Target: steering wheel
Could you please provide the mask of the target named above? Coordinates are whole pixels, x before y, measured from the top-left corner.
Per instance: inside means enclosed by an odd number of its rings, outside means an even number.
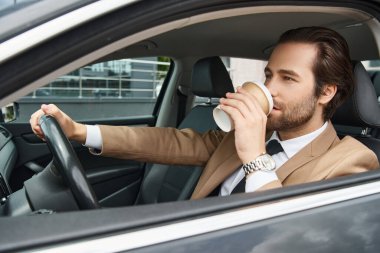
[[[72,192],[80,209],[95,209],[100,207],[94,192],[86,177],[82,166],[69,141],[65,135],[62,129],[54,117],[45,115],[40,118],[39,123],[45,136],[45,139],[53,156],[54,163],[60,173],[66,182],[66,183]]]

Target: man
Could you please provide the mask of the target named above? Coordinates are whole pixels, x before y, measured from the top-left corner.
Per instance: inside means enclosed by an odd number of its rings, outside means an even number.
[[[339,34],[332,30],[319,27],[306,27],[288,31],[281,36],[277,45],[272,53],[265,71],[266,79],[265,83],[274,100],[274,109],[267,118],[254,97],[239,87],[236,93],[228,93],[220,101],[222,109],[229,114],[235,124],[235,130],[229,134],[218,131],[210,131],[204,134],[199,134],[190,129],[179,130],[171,128],[138,128],[107,126],[86,126],[75,122],[53,105],[42,105],[41,109],[32,115],[30,122],[33,130],[39,137],[44,138],[38,123],[38,118],[44,114],[50,114],[58,120],[68,138],[100,150],[100,154],[118,158],[133,159],[155,163],[193,165],[201,165],[206,166],[192,195],[193,199],[204,198],[217,189],[220,195],[228,195],[240,188],[244,191],[249,192],[326,179],[373,169],[379,166],[376,156],[373,152],[351,137],[345,137],[342,141],[338,138],[330,120],[335,110],[353,90],[353,76],[347,43]],[[278,140],[266,147],[266,134],[270,136],[270,140]],[[278,147],[277,153],[271,151],[270,155],[266,154],[273,145]]]

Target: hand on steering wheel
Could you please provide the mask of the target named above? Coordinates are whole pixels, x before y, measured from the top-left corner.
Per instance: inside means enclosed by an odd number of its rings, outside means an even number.
[[[44,137],[53,156],[54,161],[57,168],[72,191],[75,198],[80,209],[93,209],[100,208],[99,204],[92,188],[88,182],[81,164],[71,145],[60,126],[54,117],[45,115],[43,115],[39,120],[39,124],[44,134]]]

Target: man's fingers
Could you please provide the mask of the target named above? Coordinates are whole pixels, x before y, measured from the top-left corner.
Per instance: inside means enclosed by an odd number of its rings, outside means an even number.
[[[256,112],[258,108],[251,102],[252,98],[249,97],[245,94],[240,93],[236,92],[236,93],[226,93],[227,99],[234,99],[240,101],[245,105],[250,112]]]
[[[31,117],[30,122],[32,131],[38,136],[43,136],[43,133],[41,128],[38,123],[38,118],[40,118],[36,116],[32,118]]]
[[[237,109],[242,115],[245,118],[249,117],[250,113],[251,113],[249,109],[245,104],[245,103],[240,100],[229,98],[231,99],[221,99],[221,104],[227,106],[229,106]]]
[[[255,96],[250,93],[242,88],[243,87],[239,87],[237,88],[237,92],[236,94],[240,95],[240,97],[247,105],[250,109],[250,110],[255,112],[259,111],[263,111],[263,110],[260,105]]]
[[[224,104],[238,108],[246,119],[262,117],[262,116],[266,114],[264,113],[261,107],[254,97],[248,96],[248,94],[244,93],[227,93],[226,95],[227,99],[221,99],[221,103]]]
[[[42,130],[39,124],[39,119],[42,118],[40,117],[46,113],[41,109],[31,115],[30,121],[29,121],[33,132],[35,135],[43,140],[44,140],[44,135]]]
[[[61,112],[60,110],[56,105],[52,104],[47,104],[49,105],[44,104],[42,106],[41,104],[41,109],[45,114],[50,115],[56,118],[62,117],[61,116]]]
[[[30,122],[33,132],[38,136],[43,139],[44,137],[43,133],[39,125],[39,119],[40,119],[42,115],[49,115],[53,117],[57,120],[63,131],[68,138],[76,137],[75,134],[79,131],[77,131],[79,127],[78,128],[76,122],[75,122],[55,105],[53,104],[42,104],[41,109],[34,113],[31,117]],[[80,136],[80,140],[82,141],[86,137]],[[81,131],[80,134],[81,134],[85,131]]]

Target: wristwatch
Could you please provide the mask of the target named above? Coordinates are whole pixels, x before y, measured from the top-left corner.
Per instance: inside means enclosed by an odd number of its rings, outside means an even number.
[[[242,167],[244,171],[246,176],[256,171],[261,171],[268,172],[273,171],[276,167],[276,165],[274,159],[269,154],[265,153],[259,156],[254,160],[248,163],[243,165]]]

